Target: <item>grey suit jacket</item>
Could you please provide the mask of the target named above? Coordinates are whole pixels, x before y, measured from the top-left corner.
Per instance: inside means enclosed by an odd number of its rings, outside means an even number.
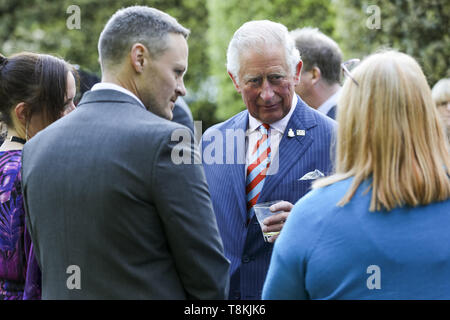
[[[35,248],[36,256],[42,270],[42,299],[225,299],[227,290],[229,262],[225,257],[202,166],[197,164],[175,165],[171,159],[172,152],[191,152],[190,146],[171,140],[173,130],[186,127],[161,118],[146,110],[128,95],[114,90],[99,90],[86,93],[75,111],[54,123],[33,137],[24,147],[22,175],[26,220]]]

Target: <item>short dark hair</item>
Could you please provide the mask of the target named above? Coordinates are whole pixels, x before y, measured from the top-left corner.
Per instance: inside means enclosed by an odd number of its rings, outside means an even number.
[[[76,72],[74,68],[62,59],[49,55],[26,52],[22,52],[7,58],[0,56],[0,111],[4,121],[8,126],[12,126],[11,111],[19,102],[25,102],[28,109],[28,118],[34,113],[42,113],[50,123],[59,119],[64,111],[64,101],[66,93],[67,81],[67,75],[70,71],[77,80]]]
[[[319,67],[322,76],[329,84],[340,83],[340,77],[342,58],[342,53],[339,47],[335,41],[321,32],[316,28],[305,27],[305,28],[295,30],[290,32],[290,35],[294,38],[297,48],[300,52],[301,58],[302,58],[304,71],[309,71],[314,67]]]

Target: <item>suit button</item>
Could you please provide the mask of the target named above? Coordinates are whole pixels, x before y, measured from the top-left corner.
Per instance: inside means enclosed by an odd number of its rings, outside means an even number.
[[[251,260],[249,256],[245,255],[242,257],[242,262],[245,263],[251,262],[249,261]]]

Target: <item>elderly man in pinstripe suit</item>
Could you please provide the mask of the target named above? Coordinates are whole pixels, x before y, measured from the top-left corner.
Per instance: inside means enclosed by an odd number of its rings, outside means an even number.
[[[274,200],[285,200],[272,206],[271,211],[281,211],[265,221],[265,231],[280,231],[294,203],[310,190],[311,179],[301,178],[311,172],[327,174],[331,171],[331,147],[335,129],[335,121],[310,108],[294,93],[295,85],[299,83],[302,63],[299,53],[285,26],[267,20],[247,22],[236,31],[229,45],[227,56],[227,69],[236,89],[241,95],[247,109],[228,120],[207,130],[202,138],[203,162],[215,213],[227,258],[231,261],[229,299],[260,299],[263,285],[269,264],[275,236],[268,242],[264,241],[259,224],[254,214],[253,206],[258,203]],[[230,134],[240,140],[235,146],[235,138],[229,139]]]

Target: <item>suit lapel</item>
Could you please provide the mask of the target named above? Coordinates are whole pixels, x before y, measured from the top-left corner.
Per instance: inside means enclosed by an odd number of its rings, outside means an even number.
[[[279,145],[278,157],[275,156],[271,165],[272,169],[266,177],[258,202],[262,202],[269,201],[272,192],[288,173],[290,169],[294,164],[299,162],[304,154],[312,144],[314,140],[308,133],[308,129],[316,126],[316,121],[309,112],[305,112],[307,107],[299,97],[298,102],[294,111],[289,121]],[[294,137],[288,137],[289,129],[292,129],[295,135]],[[297,130],[305,130],[305,135],[297,135]]]

